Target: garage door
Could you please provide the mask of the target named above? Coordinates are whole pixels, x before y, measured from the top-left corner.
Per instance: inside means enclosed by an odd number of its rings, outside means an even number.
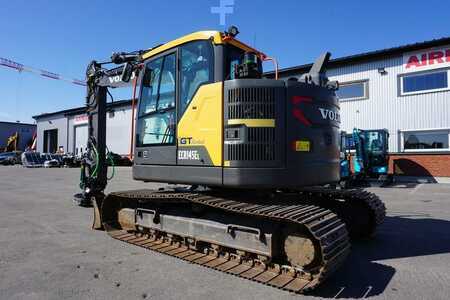
[[[80,156],[86,151],[86,148],[88,136],[88,126],[86,125],[75,126],[75,134],[74,153],[75,155]]]

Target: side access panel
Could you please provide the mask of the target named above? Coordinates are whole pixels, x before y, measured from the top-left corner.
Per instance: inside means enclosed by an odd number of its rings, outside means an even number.
[[[340,155],[339,151],[340,137],[340,110],[338,100],[333,90],[327,88],[299,82],[287,81],[287,112],[286,116],[287,120],[287,146],[286,157],[289,162],[288,168],[289,176],[299,176],[303,177],[302,181],[304,185],[330,183],[339,181],[340,171]]]
[[[195,95],[183,114],[178,124],[177,139],[178,143],[177,160],[177,165],[208,166],[222,166],[222,133],[223,109],[222,82],[218,82],[200,86]]]

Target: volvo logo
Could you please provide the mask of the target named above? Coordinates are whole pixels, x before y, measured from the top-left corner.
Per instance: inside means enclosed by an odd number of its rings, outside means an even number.
[[[116,75],[114,76],[109,76],[108,78],[110,83],[112,84],[122,82],[121,80],[121,76],[120,75]],[[134,79],[136,76],[134,72],[133,72],[130,79]]]
[[[319,108],[319,110],[323,119],[325,120],[329,120],[333,121],[340,122],[340,114],[332,110],[323,108]]]

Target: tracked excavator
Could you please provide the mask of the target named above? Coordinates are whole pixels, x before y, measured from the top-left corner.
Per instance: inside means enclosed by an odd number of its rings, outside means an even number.
[[[80,198],[93,203],[94,213],[93,228],[105,231],[115,239],[197,264],[292,292],[304,292],[314,289],[341,265],[349,253],[351,238],[366,238],[372,235],[385,216],[385,207],[376,195],[362,190],[341,190],[325,186],[339,181],[340,161],[339,104],[335,94],[338,84],[328,80],[325,71],[330,54],[321,55],[308,73],[296,79],[284,80],[263,78],[262,63],[268,56],[236,39],[237,29],[233,27],[226,32],[210,31],[196,32],[151,49],[127,53],[115,53],[108,62],[91,62],[87,69],[87,93],[86,104],[89,128],[87,151],[83,159]],[[164,189],[129,190],[104,194],[107,182],[106,111],[108,89],[130,82],[132,78],[140,87],[135,121],[133,178],[140,181],[176,184]],[[107,70],[106,63],[113,63],[121,65]]]

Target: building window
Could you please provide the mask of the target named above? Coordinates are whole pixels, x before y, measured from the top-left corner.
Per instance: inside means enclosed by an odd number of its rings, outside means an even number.
[[[412,131],[403,131],[403,151],[449,151],[449,140],[450,130],[444,129],[446,130],[434,130]]]
[[[357,82],[353,82],[341,83],[339,84],[339,88],[336,92],[336,94],[339,98],[341,101],[352,100],[358,100],[367,99],[368,97],[368,81],[361,81]]]
[[[432,71],[410,74],[401,76],[401,94],[404,95],[421,93],[425,92],[446,90],[449,89],[448,74],[449,70],[442,70],[438,71]]]

